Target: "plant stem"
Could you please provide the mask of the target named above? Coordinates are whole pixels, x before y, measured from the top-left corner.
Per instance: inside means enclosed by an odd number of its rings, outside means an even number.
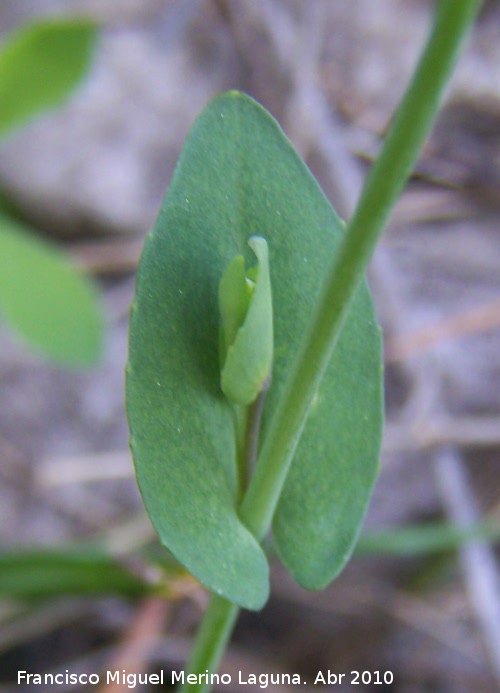
[[[210,675],[217,670],[220,661],[225,650],[239,613],[239,607],[218,595],[212,595],[196,637],[195,644],[189,660],[186,667],[185,676],[194,674],[199,678],[197,683],[188,683],[185,677],[184,683],[180,688],[180,692],[199,693],[210,690],[211,686]]]
[[[257,398],[248,408],[248,415],[246,425],[244,451],[245,449],[244,468],[243,490],[246,491],[257,460],[258,452],[260,429],[266,396],[270,385],[270,379],[267,378]]]
[[[437,10],[433,28],[413,78],[401,103],[380,155],[368,178],[359,203],[328,275],[318,307],[261,450],[256,467],[241,507],[241,519],[258,539],[262,540],[269,529],[276,506],[312,400],[318,388],[340,333],[345,315],[394,204],[403,188],[436,115],[443,92],[459,53],[460,47],[480,5],[480,0],[442,0]],[[201,675],[215,670],[231,634],[239,609],[222,598],[214,596],[205,614],[186,673]],[[190,686],[189,691],[206,691],[210,686],[208,682]]]
[[[242,502],[257,460],[260,429],[266,396],[270,385],[270,378],[267,378],[256,400],[248,406],[234,405],[234,423],[237,446],[238,494],[238,505]]]
[[[413,78],[401,103],[380,154],[367,180],[361,198],[327,278],[317,310],[286,386],[260,453],[256,468],[241,508],[242,520],[258,539],[262,539],[268,530],[312,401],[328,364],[342,327],[347,310],[393,207],[406,182],[436,115],[443,92],[459,53],[460,47],[479,7],[479,0],[442,0],[437,10],[434,25]]]

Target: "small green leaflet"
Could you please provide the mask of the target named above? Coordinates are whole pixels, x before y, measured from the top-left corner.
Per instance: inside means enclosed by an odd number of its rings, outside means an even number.
[[[222,323],[221,347],[223,354],[221,376],[221,389],[231,402],[246,406],[253,402],[263,388],[271,373],[273,346],[272,310],[271,289],[269,271],[268,248],[265,239],[253,236],[248,242],[258,259],[258,264],[245,275],[244,259],[241,255],[234,258],[224,273],[219,288],[219,301]]]

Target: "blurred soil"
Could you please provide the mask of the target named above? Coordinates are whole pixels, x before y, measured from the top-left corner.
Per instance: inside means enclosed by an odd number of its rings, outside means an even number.
[[[106,351],[100,364],[89,372],[68,372],[47,364],[0,324],[0,540],[4,546],[51,545],[102,536],[114,552],[128,557],[153,538],[133,477],[124,409],[123,374],[127,348],[127,320],[141,244],[154,219],[187,130],[209,97],[232,87],[248,92],[272,111],[317,176],[338,211],[347,218],[425,37],[432,3],[421,0],[312,0],[129,0],[120,3],[92,0],[23,2],[4,0],[0,8],[0,31],[5,32],[36,14],[87,13],[102,22],[102,34],[94,66],[86,83],[66,106],[19,131],[0,147],[0,183],[31,224],[63,245],[100,283],[107,320]],[[500,520],[500,3],[486,2],[447,96],[444,109],[371,266],[370,278],[386,342],[387,426],[379,480],[364,529],[371,530],[441,520],[464,525],[481,519]],[[273,571],[273,597],[262,613],[242,615],[224,663],[224,671],[300,673],[312,685],[316,672],[393,671],[395,681],[389,685],[360,684],[352,690],[403,693],[487,693],[500,689],[500,595],[497,550],[485,541],[445,555],[393,557],[357,555],[337,581],[322,593],[308,593],[296,586],[277,564]],[[132,660],[149,671],[181,669],[206,595],[199,589],[165,608],[117,599],[61,599],[35,607],[0,603],[0,693],[23,690],[15,684],[15,671],[94,671]],[[151,648],[141,650],[139,633],[149,633]],[[224,691],[260,688],[233,684]],[[336,685],[333,690],[349,691],[350,685]]]

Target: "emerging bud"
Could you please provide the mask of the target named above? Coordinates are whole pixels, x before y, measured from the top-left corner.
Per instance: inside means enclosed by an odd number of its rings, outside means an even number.
[[[249,244],[257,258],[257,264],[245,273],[244,258],[240,256],[235,257],[228,265],[221,279],[219,287],[219,306],[221,317],[221,337],[220,341],[221,363],[221,388],[228,399],[234,403],[246,406],[255,401],[267,382],[271,372],[273,353],[273,322],[268,247],[264,237],[254,236],[249,239]]]

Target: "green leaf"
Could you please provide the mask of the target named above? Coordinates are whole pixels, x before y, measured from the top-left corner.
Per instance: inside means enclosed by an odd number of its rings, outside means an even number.
[[[251,262],[247,241],[256,234],[267,239],[274,309],[274,356],[272,380],[264,412],[264,436],[319,295],[322,283],[342,233],[342,225],[315,181],[272,117],[249,97],[231,91],[211,101],[190,132],[153,232],[146,241],[138,273],[136,296],[131,315],[127,405],[137,477],[148,513],[163,543],[203,583],[229,599],[249,608],[260,608],[267,596],[267,562],[258,544],[239,521],[236,505],[236,456],[233,412],[220,387],[218,286],[226,268],[236,255],[242,255]],[[278,552],[297,579],[308,586],[322,586],[343,565],[355,542],[376,474],[381,424],[381,384],[380,335],[366,285],[359,290],[332,364],[309,418],[276,515],[275,530]]]
[[[92,56],[96,35],[96,28],[91,21],[83,19],[37,21],[23,27],[11,35],[0,49],[0,137],[13,128],[19,126],[42,111],[59,105],[71,92],[88,70]]]
[[[275,514],[273,525],[275,543],[279,556],[297,581],[307,589],[322,589],[341,571],[353,552],[377,475],[383,418],[381,339],[367,287],[363,284],[358,291],[345,323],[330,364],[313,403]],[[279,309],[275,298],[275,315]]]
[[[27,600],[73,595],[118,594],[131,597],[140,596],[152,589],[142,580],[112,558],[101,553],[69,549],[19,549],[15,550],[0,551],[0,596]]]
[[[273,350],[272,305],[267,242],[262,237],[252,237],[248,242],[258,258],[258,264],[250,274],[255,277],[255,281],[244,274],[244,256],[237,256],[223,275],[219,289],[219,302],[221,310],[222,326],[225,357],[221,374],[221,388],[230,401],[240,405],[247,406],[253,402],[261,391],[270,375]]]
[[[101,350],[102,332],[102,323],[97,294],[92,284],[66,261],[57,249],[33,236],[19,224],[0,214],[0,314],[28,341],[56,362],[78,367],[88,366],[96,361]]]

